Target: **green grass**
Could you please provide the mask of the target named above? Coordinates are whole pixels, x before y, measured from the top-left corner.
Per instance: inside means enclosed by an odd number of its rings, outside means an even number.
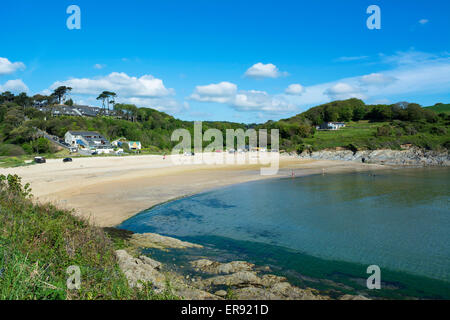
[[[339,147],[353,149],[363,150],[388,149],[401,149],[400,145],[407,144],[411,144],[422,148],[436,150],[445,149],[444,145],[450,141],[450,132],[443,123],[434,124],[419,122],[421,123],[412,123],[406,124],[407,128],[412,127],[419,127],[421,131],[414,132],[414,134],[406,134],[405,129],[399,127],[399,123],[383,122],[376,122],[361,121],[357,122],[349,122],[344,128],[334,131],[317,131],[313,138],[303,138],[303,144],[310,147],[314,151],[328,149],[334,149]],[[384,136],[377,135],[378,127],[389,126],[391,129],[391,134]],[[444,131],[440,134],[435,134],[431,133],[437,128]]]
[[[34,163],[32,162],[28,162],[27,164],[26,160],[31,160],[31,158],[29,157],[24,156],[21,156],[17,157],[0,157],[0,168],[16,167],[30,165]]]
[[[50,204],[34,204],[29,197],[30,191],[27,186],[22,187],[18,176],[0,176],[0,299],[161,299],[168,299],[175,298],[170,292],[155,294],[149,284],[144,284],[143,289],[130,288],[125,277],[119,268],[116,260],[114,243],[108,235],[100,228],[95,227],[76,217],[66,210],[61,210]],[[69,266],[78,266],[81,271],[81,290],[67,290],[66,282],[69,275],[65,272]]]
[[[428,109],[435,111],[437,113],[445,113],[450,114],[450,104],[444,104],[440,103],[438,104],[433,105],[435,106],[425,107]]]

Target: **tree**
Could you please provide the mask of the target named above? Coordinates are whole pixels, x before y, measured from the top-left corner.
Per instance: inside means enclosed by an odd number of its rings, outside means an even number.
[[[325,121],[328,122],[336,122],[338,119],[339,114],[337,108],[330,106],[328,106],[325,111]]]
[[[405,109],[407,113],[408,120],[411,121],[416,121],[424,118],[423,111],[422,107],[419,105],[414,103],[410,103]]]
[[[57,88],[56,88],[53,93],[54,96],[57,97],[58,101],[59,105],[60,104],[65,100],[65,96],[73,89],[70,87],[65,86],[61,86]]]
[[[6,91],[2,93],[0,97],[0,102],[10,102],[14,101],[14,94],[9,91]]]
[[[25,110],[25,108],[31,105],[32,104],[32,100],[30,97],[29,98],[25,92],[22,92],[14,98],[14,102]]]
[[[364,118],[366,114],[366,108],[363,106],[358,106],[353,109],[353,121],[358,121],[364,119]]]
[[[110,104],[112,103],[114,108],[115,101],[114,100],[115,96],[116,98],[116,93],[108,91],[104,91],[95,99],[103,101],[102,102],[102,107],[104,110],[107,105],[107,109],[110,110]]]
[[[107,100],[108,110],[110,110],[110,104],[114,105],[112,106],[114,107],[116,95],[116,93],[107,91],[106,92],[108,98]]]
[[[353,115],[353,110],[351,106],[345,105],[343,106],[342,106],[338,109],[339,115],[339,120],[342,121],[347,122],[351,120]]]
[[[68,106],[73,106],[74,103],[72,99],[68,99],[64,104]]]
[[[104,112],[105,107],[105,103],[106,99],[108,99],[107,93],[106,95],[105,92],[103,92],[95,99],[97,100],[101,100],[102,102],[102,112]]]
[[[33,150],[37,153],[47,153],[51,152],[51,148],[50,144],[48,140],[42,137],[40,137],[32,143]]]
[[[49,96],[41,95],[42,94],[37,94],[35,95],[31,98],[33,102],[41,104],[45,104],[44,103],[45,100],[47,105],[49,102],[49,98],[50,100]]]

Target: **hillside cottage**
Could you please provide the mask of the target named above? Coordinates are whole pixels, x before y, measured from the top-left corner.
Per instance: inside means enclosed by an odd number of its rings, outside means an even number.
[[[321,130],[337,130],[341,128],[345,127],[345,123],[343,122],[325,122],[318,126],[316,126],[316,129]]]
[[[65,142],[71,146],[77,148],[85,150],[90,150],[91,152],[104,153],[111,153],[114,151],[109,141],[98,132],[86,131],[68,131],[65,135]]]

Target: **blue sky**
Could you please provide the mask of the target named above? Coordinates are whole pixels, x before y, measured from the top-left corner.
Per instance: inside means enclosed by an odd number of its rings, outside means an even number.
[[[0,91],[26,91],[30,94],[49,92],[59,84],[73,87],[72,97],[77,103],[97,105],[96,97],[103,89],[118,93],[118,101],[159,109],[184,120],[226,120],[250,123],[289,117],[315,105],[333,100],[357,97],[368,103],[393,103],[399,101],[413,101],[425,105],[450,101],[450,2],[441,0],[409,1],[345,0],[288,1],[210,0],[173,1],[132,0],[123,1],[49,1],[1,0],[0,25],[2,43],[0,49]],[[73,3],[81,8],[81,30],[68,30],[66,8]],[[381,30],[369,30],[366,25],[368,6],[374,4],[381,8]]]

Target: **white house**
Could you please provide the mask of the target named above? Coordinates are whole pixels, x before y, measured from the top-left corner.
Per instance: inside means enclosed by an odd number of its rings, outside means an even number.
[[[111,153],[114,151],[109,141],[98,132],[86,131],[68,131],[65,135],[64,139],[66,143],[72,147],[80,149],[89,150],[93,152],[102,153]]]
[[[343,122],[325,122],[318,126],[316,126],[316,129],[321,130],[337,130],[341,128],[345,127],[345,123]]]

